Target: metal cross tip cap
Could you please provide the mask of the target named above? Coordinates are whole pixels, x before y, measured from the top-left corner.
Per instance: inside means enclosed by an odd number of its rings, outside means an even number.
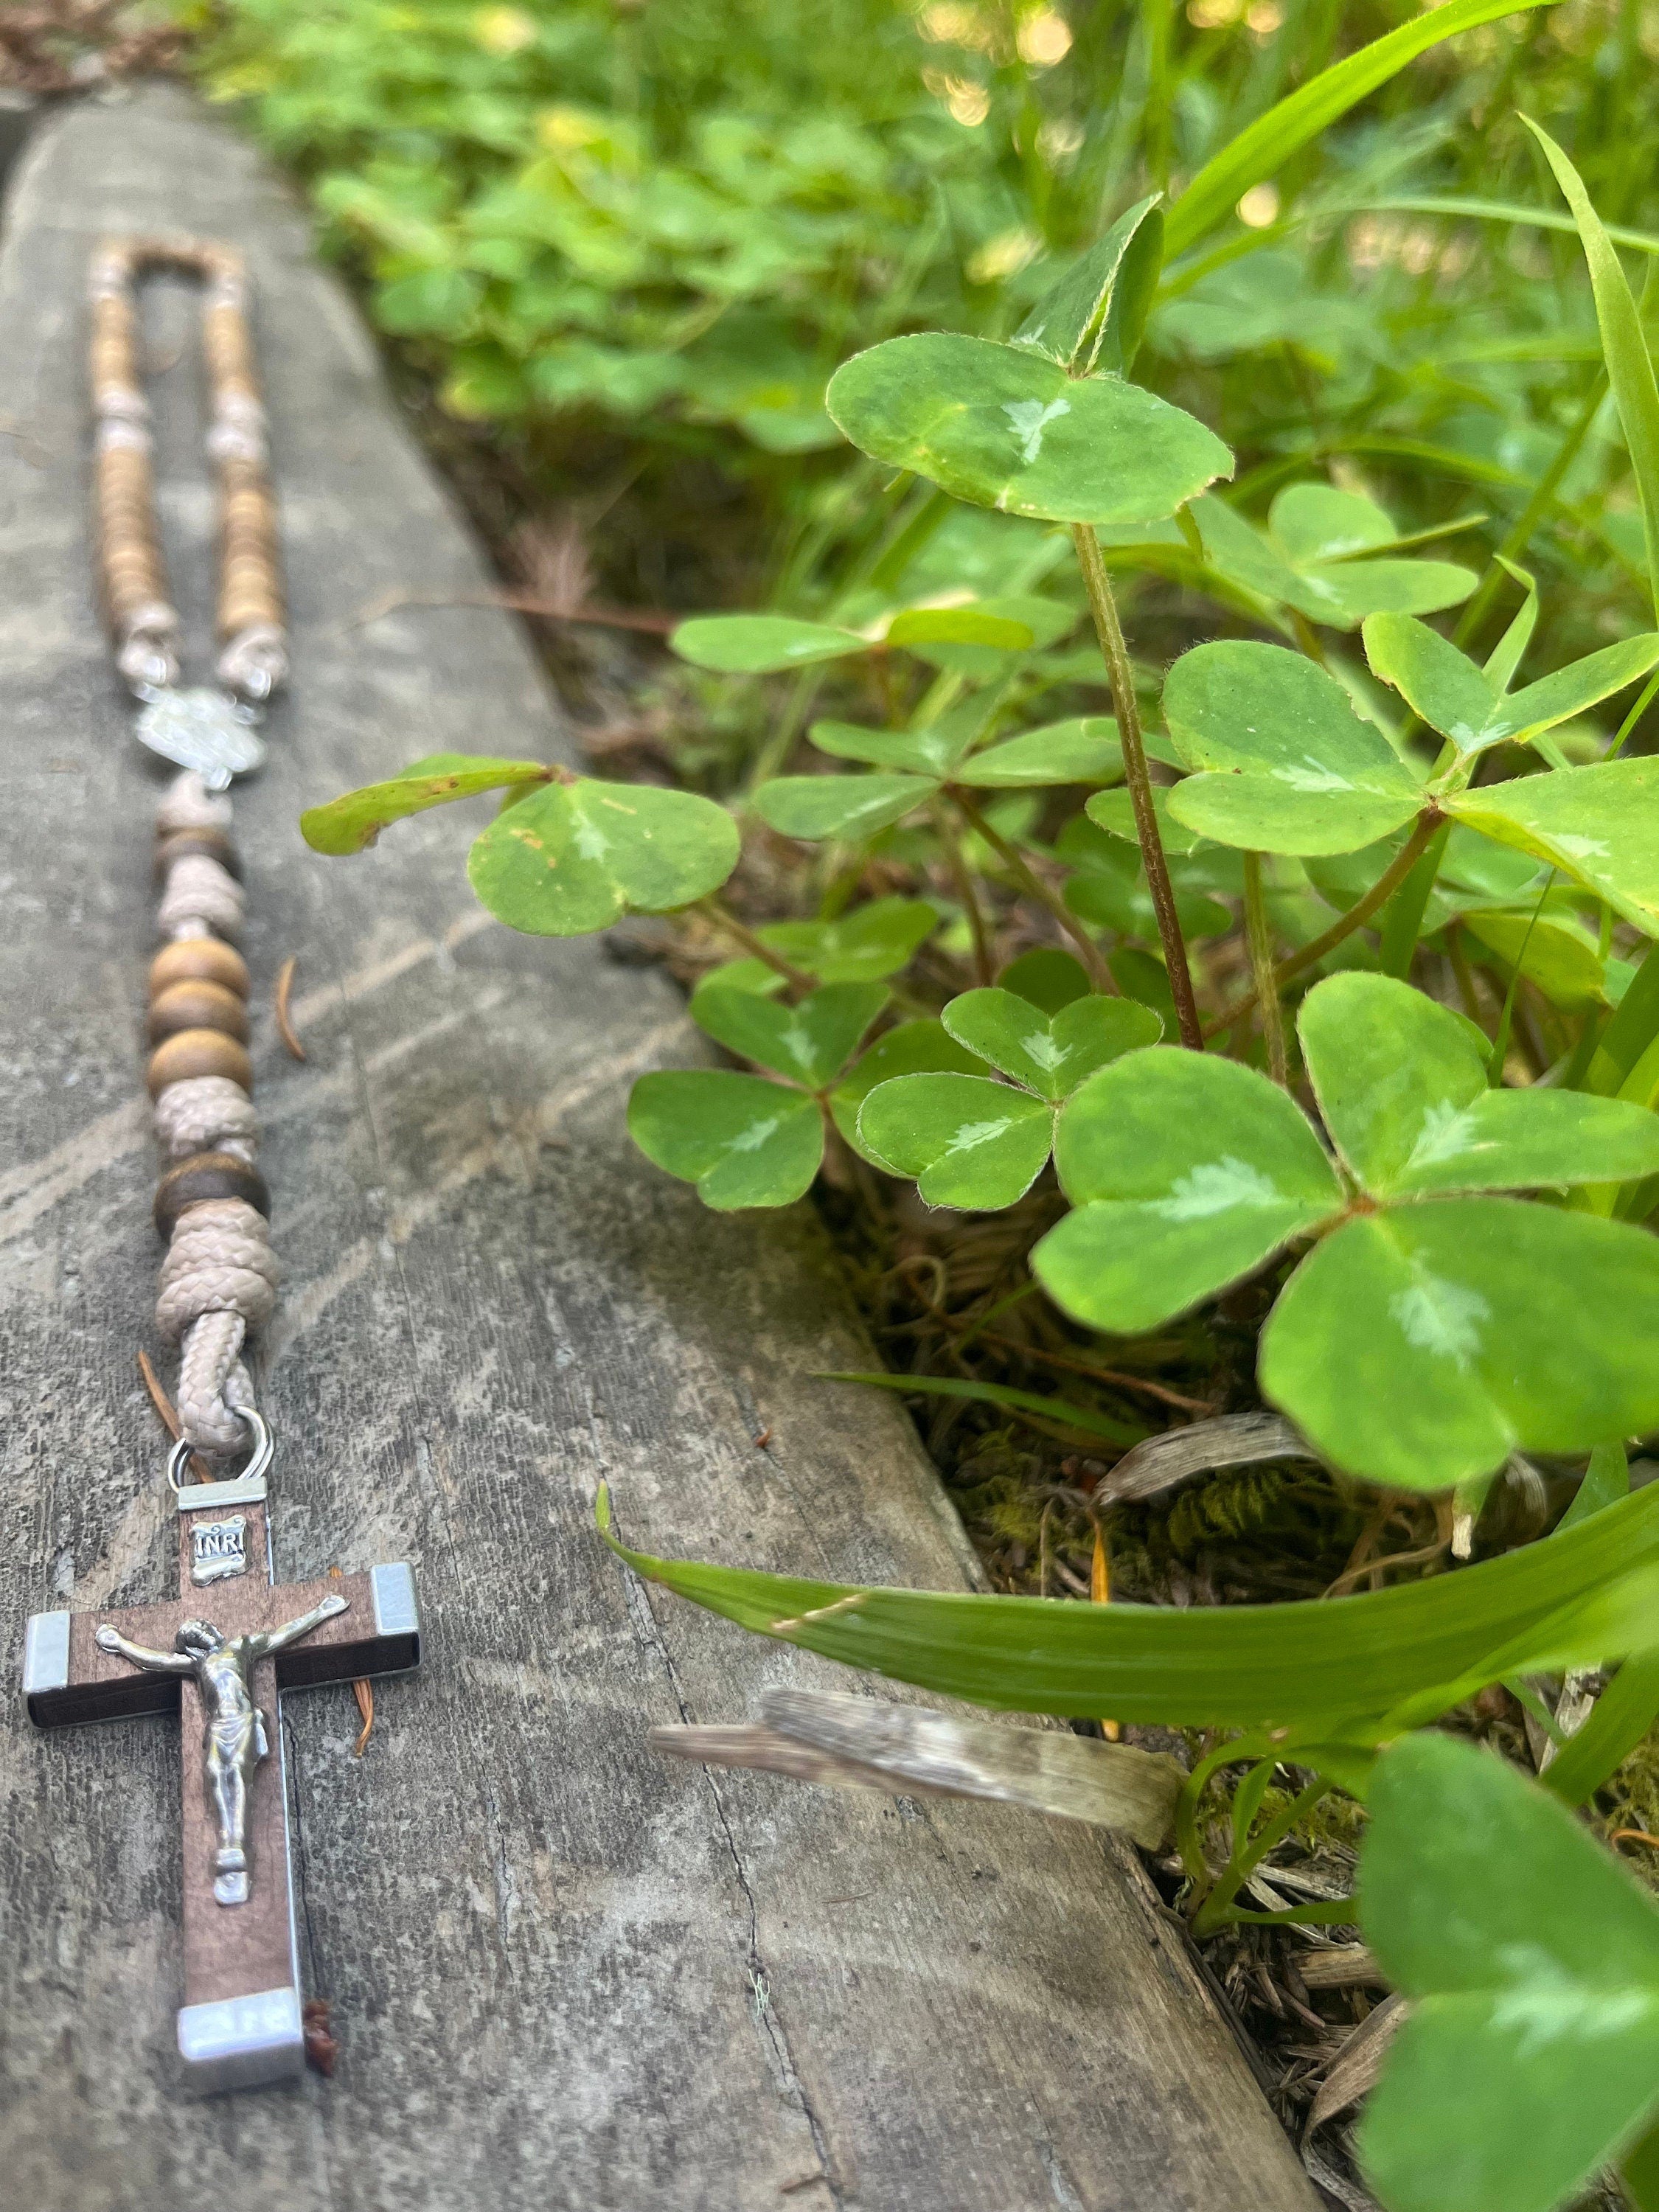
[[[301,2075],[305,2063],[303,2023],[298,1990],[292,1985],[183,2008],[178,2014],[177,2036],[185,2086],[197,2094],[210,2094],[267,2085]]]

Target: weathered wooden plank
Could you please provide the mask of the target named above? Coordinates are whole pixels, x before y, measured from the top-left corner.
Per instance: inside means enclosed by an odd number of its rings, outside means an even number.
[[[247,149],[174,90],[155,88],[43,125],[13,185],[0,276],[0,496],[6,567],[0,638],[7,811],[0,1280],[8,1355],[0,1368],[0,1647],[14,1660],[29,1610],[158,1597],[173,1570],[156,1433],[131,1364],[149,1334],[151,1161],[137,1079],[152,789],[108,675],[88,580],[82,289],[89,242],[105,227],[190,225],[237,240],[255,270],[295,622],[296,684],[273,724],[273,765],[240,805],[258,979],[298,952],[304,1066],[255,1036],[285,1291],[260,1382],[282,1447],[273,1480],[281,1575],[406,1557],[421,1576],[430,1656],[418,1680],[383,1686],[366,1757],[347,1692],[315,1690],[289,1713],[308,1976],[334,2002],[343,2053],[335,2081],[193,2106],[175,2095],[165,2057],[179,1945],[175,1752],[165,1719],[43,1738],[0,1700],[0,2162],[9,2196],[46,2212],[158,2212],[182,2202],[255,2202],[269,2212],[431,2212],[463,2204],[734,2212],[796,2203],[939,2212],[1307,2207],[1310,2191],[1132,1863],[1093,1836],[992,1806],[845,1796],[764,1777],[675,1769],[647,1749],[648,1725],[747,1719],[769,1685],[847,1688],[847,1678],[631,1583],[592,1534],[592,1496],[605,1477],[629,1540],[835,1576],[959,1586],[974,1563],[903,1417],[884,1398],[808,1378],[869,1361],[814,1218],[719,1220],[630,1154],[620,1121],[631,1073],[694,1051],[678,1000],[661,978],[483,925],[463,882],[457,824],[432,817],[351,865],[315,860],[294,828],[300,806],[439,747],[561,750],[559,723],[515,629],[477,610],[411,611],[354,629],[352,611],[393,586],[477,588],[480,562],[388,403],[349,306],[311,263],[304,226]],[[190,349],[155,379],[174,567],[204,608],[206,513]],[[157,362],[172,362],[191,325],[180,294],[154,305]]]

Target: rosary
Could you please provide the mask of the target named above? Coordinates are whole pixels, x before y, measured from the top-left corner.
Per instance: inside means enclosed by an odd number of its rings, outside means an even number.
[[[404,1670],[418,1664],[420,1634],[413,1577],[403,1563],[292,1587],[276,1584],[268,1514],[274,1441],[241,1355],[246,1337],[270,1318],[277,1287],[247,1048],[249,972],[238,950],[245,900],[228,787],[264,760],[259,712],[288,672],[275,516],[240,255],[217,244],[143,238],[106,241],[94,258],[90,288],[99,568],[118,672],[141,706],[137,734],[180,771],[164,792],[155,817],[158,950],[149,970],[147,1082],[163,1165],[153,1214],[164,1249],[155,1316],[161,1334],[179,1346],[178,1439],[166,1463],[164,1504],[177,1523],[179,1598],[98,1614],[41,1613],[27,1623],[23,1680],[30,1718],[41,1728],[173,1711],[182,1717],[184,1992],[177,2039],[186,2081],[204,2090],[252,2087],[297,2074],[305,2057],[279,1703],[282,1691]],[[180,689],[183,626],[171,603],[156,524],[148,405],[141,386],[137,283],[146,269],[167,269],[199,280],[219,517],[217,689]]]

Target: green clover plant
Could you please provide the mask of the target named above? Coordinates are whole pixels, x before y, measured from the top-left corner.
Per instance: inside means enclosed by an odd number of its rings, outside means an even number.
[[[1366,2174],[1391,2212],[1553,2212],[1614,2161],[1637,2212],[1659,2204],[1659,1908],[1547,1790],[1528,1783],[1496,1757],[1432,1734],[1402,1741],[1381,1759],[1369,1793],[1372,1817],[1359,1871],[1359,1901],[1367,1939],[1393,1984],[1412,2002],[1363,2121],[1359,2147]]]
[[[1589,652],[1570,650],[1522,561],[1546,514],[1567,516],[1651,597],[1659,581],[1659,393],[1639,308],[1576,168],[1532,125],[1583,246],[1606,380],[1535,471],[1479,456],[1467,425],[1412,439],[1376,426],[1417,380],[1450,390],[1450,371],[1337,315],[1329,288],[1273,301],[1293,222],[1205,247],[1211,230],[1326,127],[1431,45],[1510,11],[1498,0],[1453,0],[1309,76],[1211,155],[1173,204],[1150,191],[989,336],[908,327],[898,310],[830,378],[823,414],[799,361],[769,430],[750,378],[731,417],[771,451],[842,433],[860,456],[817,542],[867,509],[860,554],[830,589],[792,551],[775,608],[690,617],[672,634],[685,699],[742,698],[767,726],[740,793],[610,782],[512,757],[437,756],[303,817],[313,848],[344,855],[427,808],[502,793],[467,863],[477,896],[514,929],[580,935],[635,913],[686,915],[696,1027],[738,1066],[657,1069],[635,1085],[628,1126],[646,1156],[716,1210],[790,1204],[825,1165],[864,1203],[883,1176],[912,1181],[924,1206],[1012,1216],[1033,1282],[1086,1340],[1141,1338],[1217,1307],[1235,1336],[1255,1325],[1256,1387],[1347,1494],[1452,1492],[1466,1519],[1513,1454],[1588,1464],[1571,1510],[1544,1541],[1325,1605],[1159,1607],[852,1588],[622,1553],[638,1571],[760,1632],[997,1708],[1216,1729],[1176,1807],[1186,1901],[1200,1933],[1257,1916],[1241,1899],[1255,1868],[1328,1790],[1368,1798],[1376,1815],[1359,1893],[1275,1916],[1363,1923],[1413,2011],[1361,2138],[1368,2171],[1391,2212],[1549,2212],[1611,2158],[1635,2202],[1659,2206],[1651,2072],[1658,1975],[1652,1911],[1571,1824],[1659,1712],[1659,1487],[1632,1491],[1625,1449],[1659,1418],[1659,758],[1625,749],[1652,681],[1610,739],[1595,716],[1659,669],[1659,633],[1615,615]],[[1592,1716],[1534,1788],[1447,1741],[1400,1741],[1488,1686],[1613,1666]],[[1479,514],[1401,527],[1352,471],[1370,454],[1516,496],[1485,576],[1421,550],[1480,527]],[[1249,451],[1192,411],[1218,388],[1170,361],[1307,363],[1324,321],[1341,406],[1250,416]],[[963,1376],[914,1380],[1042,1421],[1056,1401]],[[1206,1787],[1241,1767],[1221,1870],[1200,1826]],[[1627,465],[1634,501],[1569,505],[1573,470]],[[698,324],[686,366],[639,369],[690,397],[708,365]],[[590,181],[612,160],[577,133],[550,165]],[[1082,1434],[1106,1451],[1142,1431],[1078,1408]],[[1263,1818],[1264,1792],[1290,1761],[1305,1778],[1285,1808]],[[1482,659],[1471,648],[1515,583],[1522,603]],[[1501,201],[1480,218],[1551,225]],[[1143,574],[1184,592],[1176,621]]]
[[[1298,1022],[1309,1077],[1336,1157],[1328,1156],[1304,1111],[1263,1075],[1232,1061],[1162,1049],[1131,1054],[1085,1083],[1062,1113],[1055,1158],[1073,1210],[1036,1248],[1035,1269],[1060,1305],[1097,1328],[1127,1335],[1152,1328],[1307,1238],[1315,1241],[1280,1293],[1261,1341],[1261,1387],[1334,1464],[1398,1488],[1443,1488],[1494,1470],[1518,1447],[1565,1454],[1659,1424],[1659,1370],[1644,1348],[1659,1322],[1659,1246],[1650,1235],[1581,1212],[1488,1194],[1643,1177],[1659,1168],[1659,1117],[1616,1101],[1549,1091],[1491,1091],[1481,1038],[1464,1018],[1388,977],[1349,973],[1321,981],[1305,1000]]]

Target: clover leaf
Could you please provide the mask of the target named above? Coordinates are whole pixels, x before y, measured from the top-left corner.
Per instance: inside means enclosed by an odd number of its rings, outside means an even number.
[[[1193,416],[1115,375],[1073,380],[1060,364],[1029,349],[970,337],[925,333],[891,339],[852,358],[831,378],[824,404],[849,441],[881,462],[919,474],[961,500],[1014,514],[1072,523],[1144,523],[1165,518],[1234,465],[1228,448]]]
[[[1116,722],[1110,717],[1091,716],[1060,722],[1010,738],[971,755],[955,769],[953,780],[969,787],[990,789],[1038,787],[1066,784],[1089,784],[1115,781],[1123,772]]]
[[[1559,769],[1441,797],[1442,811],[1488,836],[1543,860],[1596,892],[1613,910],[1650,938],[1659,934],[1659,757],[1649,756]]]
[[[1057,1303],[1078,1317],[1114,1333],[1133,1334],[1156,1326],[1259,1266],[1289,1239],[1336,1216],[1343,1204],[1342,1185],[1305,1117],[1283,1091],[1245,1065],[1161,1046],[1132,1054],[1097,1074],[1079,1091],[1060,1116],[1055,1156],[1061,1187],[1075,1209],[1036,1246],[1033,1265]]]
[[[842,629],[771,614],[692,617],[678,624],[668,640],[678,656],[700,667],[721,673],[770,673],[870,651],[869,640]]]
[[[1411,2002],[1359,2126],[1358,2149],[1367,2177],[1390,2212],[1547,2212],[1575,2198],[1601,2166],[1631,2149],[1659,2102],[1659,1915],[1653,1900],[1559,1801],[1492,1753],[1443,1735],[1411,1736],[1382,1753],[1367,1791],[1370,1816],[1358,1879],[1364,1934],[1383,1971]]]
[[[1382,613],[1369,617],[1363,629],[1366,654],[1373,672],[1397,689],[1422,720],[1447,738],[1463,753],[1476,753],[1501,742],[1528,743],[1625,688],[1659,663],[1659,633],[1647,633],[1606,647],[1510,694],[1496,680],[1490,663],[1484,670],[1437,633],[1409,614]]]
[[[1345,1180],[1298,1108],[1258,1073],[1237,1064],[1167,1048],[1133,1053],[1086,1080],[1062,1111],[1055,1153],[1061,1186],[1076,1209],[1036,1248],[1035,1269],[1061,1306],[1093,1327],[1123,1334],[1151,1328],[1251,1272],[1298,1237],[1320,1237],[1280,1295],[1261,1339],[1261,1386],[1329,1461],[1349,1472],[1401,1488],[1438,1489],[1496,1469],[1515,1448],[1572,1452],[1659,1423],[1659,1245],[1644,1231],[1588,1214],[1480,1194],[1632,1180],[1659,1171],[1659,1119],[1626,1103],[1553,1091],[1488,1091],[1480,1045],[1464,1019],[1391,978],[1350,972],[1327,979],[1307,995],[1299,1020],[1304,1060]]]
[[[1170,793],[1170,812],[1193,830],[1235,847],[1293,854],[1327,855],[1357,850],[1408,823],[1428,802],[1418,779],[1375,725],[1359,720],[1336,679],[1297,653],[1277,646],[1228,641],[1201,645],[1176,660],[1166,680],[1163,705],[1169,733],[1184,764],[1197,771]]]
[[[1163,1027],[1155,1013],[1133,1001],[1096,996],[1078,998],[1050,1016],[1011,989],[988,988],[963,994],[945,1006],[941,1019],[949,1034],[981,1060],[1053,1104],[1065,1099],[1090,1074],[1128,1050],[1157,1042]]]
[[[866,1097],[857,1116],[857,1131],[861,1150],[890,1172],[914,1178],[927,1204],[968,1210],[996,1210],[1012,1205],[1033,1182],[1048,1158],[1053,1136],[1053,1115],[1045,1102],[1025,1091],[968,1073],[902,1076],[879,1085]]]
[[[725,1070],[663,1071],[641,1077],[629,1095],[629,1133],[647,1158],[672,1175],[696,1183],[705,1203],[717,1210],[789,1204],[809,1188],[821,1163],[824,1134],[823,1103],[888,998],[880,983],[854,982],[825,985],[792,1006],[719,974],[695,994],[690,1011],[700,1028],[730,1050],[784,1079],[781,1083]]]
[[[1390,550],[1419,539],[1401,540],[1390,518],[1370,500],[1325,485],[1306,483],[1286,488],[1274,500],[1265,533],[1212,494],[1196,502],[1194,511],[1209,567],[1226,580],[1327,627],[1352,631],[1364,617],[1388,610],[1419,616],[1458,604],[1472,592],[1478,578],[1467,568],[1441,561],[1388,557]]]
[[[1041,946],[1019,956],[1002,969],[998,978],[999,987],[1024,999],[1050,1016],[1089,994],[1091,987],[1085,970],[1075,955],[1055,946]]]
[[[988,1063],[1012,1079],[1012,1085],[975,1073],[897,1076],[870,1091],[857,1115],[860,1149],[890,1171],[915,1177],[927,1203],[973,1210],[995,1210],[1012,1204],[1028,1189],[1048,1161],[1054,1138],[1054,1109],[1091,1072],[1126,1052],[1156,1041],[1163,1026],[1157,1014],[1133,1001],[1091,996],[1076,997],[1051,1015],[1008,988],[982,988],[960,995],[943,1010],[943,1030],[981,1066]]]
[[[312,849],[331,855],[353,854],[375,843],[380,831],[392,822],[428,809],[498,789],[520,790],[549,781],[555,772],[544,763],[441,752],[416,762],[396,778],[361,788],[301,814],[301,832]]]
[[[1176,662],[1166,681],[1163,707],[1170,736],[1190,775],[1168,795],[1169,815],[1198,834],[1235,847],[1316,858],[1348,854],[1387,837],[1429,810],[1541,860],[1583,885],[1649,936],[1659,936],[1659,762],[1651,757],[1559,768],[1502,783],[1467,789],[1468,762],[1425,787],[1376,726],[1358,719],[1340,684],[1315,664],[1282,647],[1229,641],[1200,645]],[[1466,676],[1488,679],[1468,663],[1455,679],[1438,660],[1438,713],[1475,740],[1482,734],[1460,716],[1481,706]],[[1552,708],[1534,699],[1516,729],[1540,733]],[[1503,703],[1505,715],[1528,690]]]
[[[939,925],[939,911],[927,901],[892,896],[869,901],[849,913],[830,920],[781,922],[762,926],[757,933],[761,942],[805,972],[825,982],[880,981],[901,970]]]
[[[864,776],[797,776],[776,778],[760,786],[753,796],[756,811],[769,826],[785,835],[809,842],[833,837],[851,842],[866,839],[896,823],[933,796],[939,787],[936,779],[913,775],[873,775]]]
[[[934,667],[979,682],[1003,676],[1011,666],[1010,656],[1050,646],[1077,625],[1078,611],[1054,599],[1030,592],[990,598],[956,610],[914,610],[893,617],[886,639]],[[935,627],[939,634],[930,637],[926,631]]]
[[[844,1068],[888,999],[881,983],[853,982],[825,985],[792,1006],[756,993],[738,990],[700,991],[692,1003],[693,1018],[705,1032],[733,1052],[814,1092],[828,1087]]]
[[[606,927],[627,909],[662,913],[690,903],[725,883],[739,855],[738,827],[725,809],[696,793],[574,778],[534,789],[498,815],[474,842],[468,859],[468,876],[482,903],[508,926],[528,933],[558,936],[580,934]]]
[[[979,1073],[984,1064],[979,1057],[956,1042],[936,1018],[919,1018],[898,1024],[878,1038],[842,1077],[828,1096],[830,1112],[842,1137],[862,1157],[874,1161],[858,1134],[858,1115],[866,1098],[878,1084],[913,1074]]]
[[[805,1194],[821,1164],[823,1132],[818,1105],[811,1096],[758,1078],[725,1070],[653,1072],[635,1082],[626,1117],[630,1136],[648,1158],[673,1176],[694,1182],[703,1202],[714,1210],[786,1205]]]
[[[810,732],[815,747],[834,757],[866,763],[881,773],[850,777],[813,775],[780,777],[760,785],[753,799],[757,813],[779,832],[808,842],[834,836],[854,842],[873,836],[951,785],[988,790],[1039,788],[1064,783],[1108,783],[1123,772],[1116,724],[1110,717],[1078,718],[1017,735],[970,754],[975,725],[970,720],[942,720],[908,730],[873,730],[834,721],[817,722]]]
[[[1019,619],[971,605],[945,608],[915,607],[897,613],[888,624],[884,641],[890,646],[980,646],[1001,653],[1026,651],[1036,642],[1033,629]]]

